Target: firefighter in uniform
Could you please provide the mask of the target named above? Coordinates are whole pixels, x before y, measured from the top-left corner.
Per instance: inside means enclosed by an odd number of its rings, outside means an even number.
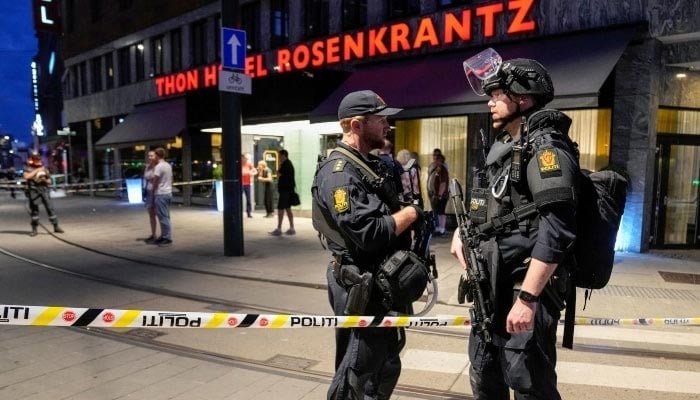
[[[55,233],[65,233],[58,225],[58,218],[53,207],[50,197],[50,186],[52,182],[48,169],[43,166],[41,156],[37,153],[33,153],[27,160],[24,168],[23,177],[26,183],[26,191],[31,217],[31,229],[30,236],[37,236],[37,228],[39,221],[39,203],[43,203],[51,223],[53,224]]]
[[[343,135],[337,146],[324,161],[320,162],[312,187],[313,202],[312,207],[314,226],[324,237],[333,257],[327,271],[329,301],[336,315],[372,315],[380,317],[392,312],[407,313],[410,305],[387,302],[372,280],[381,263],[397,250],[406,249],[410,246],[410,226],[417,221],[422,221],[422,211],[414,206],[402,207],[398,202],[398,194],[386,166],[381,159],[368,153],[374,149],[381,148],[389,127],[387,116],[398,113],[402,109],[391,108],[374,92],[366,90],[349,93],[340,103],[338,113]],[[404,330],[396,328],[336,329],[336,372],[328,392],[328,399],[389,399],[399,377],[401,366],[399,353],[405,343]]]
[[[470,382],[475,399],[509,400],[509,388],[515,391],[515,399],[560,399],[555,371],[556,359],[556,329],[569,283],[565,267],[571,263],[571,251],[576,235],[576,194],[578,167],[578,151],[567,135],[571,120],[561,112],[543,107],[553,99],[554,91],[550,76],[542,64],[530,59],[513,59],[503,63],[496,74],[483,81],[482,88],[487,96],[493,127],[500,132],[487,155],[485,169],[488,185],[471,192],[472,211],[477,203],[485,206],[486,219],[475,222],[471,211],[472,222],[480,223],[497,221],[523,205],[534,202],[537,208],[535,216],[523,221],[516,219],[481,241],[480,248],[486,259],[491,285],[490,297],[494,308],[491,332],[486,335],[478,329],[472,329],[469,340]],[[467,268],[462,251],[462,243],[455,231],[450,252]]]

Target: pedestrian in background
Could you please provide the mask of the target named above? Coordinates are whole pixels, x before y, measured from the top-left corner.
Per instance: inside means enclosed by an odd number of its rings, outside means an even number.
[[[153,172],[153,176],[151,180],[153,187],[154,194],[153,199],[153,204],[160,226],[161,235],[154,243],[161,247],[166,247],[172,245],[172,229],[170,217],[170,208],[172,197],[172,183],[173,175],[171,165],[165,161],[165,149],[160,147],[154,150],[157,160]]]
[[[401,179],[403,201],[415,204],[422,208],[423,208],[423,202],[420,181],[420,167],[410,151],[406,149],[402,149],[397,154],[396,160],[402,168]]]
[[[379,149],[377,154],[380,159],[382,159],[389,169],[391,176],[391,181],[393,182],[395,189],[397,193],[402,193],[402,184],[401,177],[403,170],[400,164],[395,160],[393,156],[393,151],[394,147],[390,140],[385,138],[383,142],[383,146]]]
[[[158,162],[158,159],[154,150],[150,150],[147,154],[147,164],[144,170],[143,178],[145,189],[145,205],[149,216],[149,220],[151,231],[151,235],[145,239],[146,243],[151,244],[155,243],[157,239],[156,232],[156,214],[155,201],[154,184],[153,186],[155,168]]]
[[[253,164],[250,162],[245,154],[242,154],[241,157],[242,178],[241,180],[243,193],[245,197],[246,203],[246,212],[248,218],[252,218],[251,189],[252,177],[256,175],[257,171]]]
[[[410,225],[422,218],[422,211],[416,206],[401,207],[397,199],[398,195],[389,185],[378,187],[369,183],[363,171],[371,171],[383,180],[388,178],[388,170],[380,159],[370,154],[370,150],[383,146],[383,140],[390,128],[386,116],[398,113],[402,109],[390,108],[374,91],[365,90],[349,93],[340,103],[338,113],[343,136],[336,149],[320,164],[312,186],[314,225],[325,237],[333,258],[326,271],[329,299],[335,315],[372,315],[377,318],[389,312],[405,313],[410,305],[393,303],[388,308],[381,290],[374,290],[372,275],[377,273],[383,261],[398,250],[406,250],[410,245]],[[402,328],[336,329],[335,375],[328,391],[327,399],[390,399],[401,371],[400,351],[405,344],[405,332]],[[352,276],[361,278],[351,280]]]
[[[272,170],[268,166],[266,161],[260,160],[257,165],[257,176],[258,181],[262,183],[263,187],[264,199],[264,203],[266,211],[265,219],[274,216],[273,210],[272,197],[272,184],[273,180],[272,175]]]
[[[295,235],[293,213],[291,208],[292,204],[292,194],[295,193],[295,171],[292,163],[288,158],[288,151],[283,149],[279,151],[280,166],[277,173],[278,183],[278,203],[277,207],[278,211],[278,223],[277,228],[270,233],[271,235],[278,236],[282,235],[282,226],[285,212],[289,220],[290,228],[284,233],[288,235]]]
[[[449,195],[449,173],[444,163],[445,159],[442,154],[437,154],[435,158],[431,182],[431,187],[428,188],[431,201],[431,207],[437,218],[437,225],[434,234],[437,236],[442,236],[445,234],[446,216],[445,211]]]
[[[50,198],[50,186],[52,182],[48,169],[44,167],[41,157],[38,153],[32,153],[28,159],[24,167],[23,177],[26,184],[26,192],[29,204],[31,220],[31,227],[30,236],[34,236],[38,235],[37,228],[39,221],[39,203],[42,203],[48,214],[50,222],[53,224],[55,233],[65,233],[58,225],[58,218]]]

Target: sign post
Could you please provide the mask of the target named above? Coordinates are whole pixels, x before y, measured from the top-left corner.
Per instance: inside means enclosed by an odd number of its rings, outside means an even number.
[[[232,91],[220,91],[220,113],[222,133],[223,198],[224,206],[223,212],[224,256],[244,256],[243,235],[242,190],[241,173],[241,103],[239,94]],[[236,69],[240,70],[244,69],[246,44],[244,31],[227,28],[238,25],[239,0],[221,0],[222,32],[221,50],[223,68],[229,70]]]

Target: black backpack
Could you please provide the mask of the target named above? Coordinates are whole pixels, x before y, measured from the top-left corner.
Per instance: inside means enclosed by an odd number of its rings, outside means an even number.
[[[612,170],[604,170],[596,172],[581,170],[577,217],[578,228],[575,249],[576,266],[570,271],[573,284],[578,287],[589,289],[601,289],[607,285],[613,269],[615,243],[625,205],[628,186],[627,179],[619,173]]]

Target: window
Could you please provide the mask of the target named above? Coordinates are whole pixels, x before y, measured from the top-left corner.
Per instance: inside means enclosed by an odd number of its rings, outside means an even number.
[[[121,86],[126,85],[131,83],[131,73],[130,54],[128,46],[127,48],[123,48],[118,51],[119,80],[119,85]]]
[[[91,60],[91,73],[92,89],[92,93],[94,93],[102,91],[102,62],[101,57],[96,57]]]
[[[342,4],[343,6],[343,29],[346,30],[358,28],[366,26],[367,22],[367,0],[343,0]]]
[[[467,0],[439,0],[437,5],[441,8],[448,8],[466,4],[471,3],[471,1]]]
[[[70,33],[74,32],[75,26],[75,7],[74,0],[65,0],[65,13],[66,33]]]
[[[220,14],[215,17],[215,36],[214,34],[215,42],[215,61],[221,61],[221,54],[222,50],[221,45],[221,34],[222,20]]]
[[[90,8],[91,18],[92,22],[96,22],[100,20],[102,13],[101,0],[92,0],[88,3],[90,4]]]
[[[305,15],[305,35],[307,38],[312,37],[324,36],[328,35],[329,31],[328,20],[329,22],[329,0],[305,0],[305,5],[304,9]]]
[[[201,20],[192,24],[191,36],[191,40],[192,62],[193,66],[197,66],[202,65],[206,63],[206,29],[205,31],[206,24],[206,20]]]
[[[395,19],[404,18],[420,14],[420,0],[392,0],[388,2],[389,8],[389,18]]]
[[[289,29],[289,15],[288,2],[284,0],[271,0],[271,47],[277,47],[288,44],[289,38],[288,27]]]
[[[112,89],[114,86],[114,74],[113,55],[114,54],[110,53],[104,56],[105,62],[106,82],[105,89]]]
[[[145,71],[144,54],[144,46],[142,42],[136,44],[131,46],[134,50],[135,55],[136,79],[137,82],[143,80]]]
[[[163,74],[163,36],[154,37],[151,41],[151,57],[150,76],[157,76]]]
[[[253,2],[241,6],[241,28],[246,31],[247,51],[256,51],[260,49],[259,40],[258,26],[260,19],[260,6],[259,2]]]
[[[79,95],[81,96],[86,95],[88,94],[87,81],[87,62],[82,62],[84,63],[79,64],[79,72],[80,86],[80,90]]]
[[[182,60],[181,31],[182,30],[179,29],[171,31],[171,71],[173,72],[178,71],[182,69]]]

